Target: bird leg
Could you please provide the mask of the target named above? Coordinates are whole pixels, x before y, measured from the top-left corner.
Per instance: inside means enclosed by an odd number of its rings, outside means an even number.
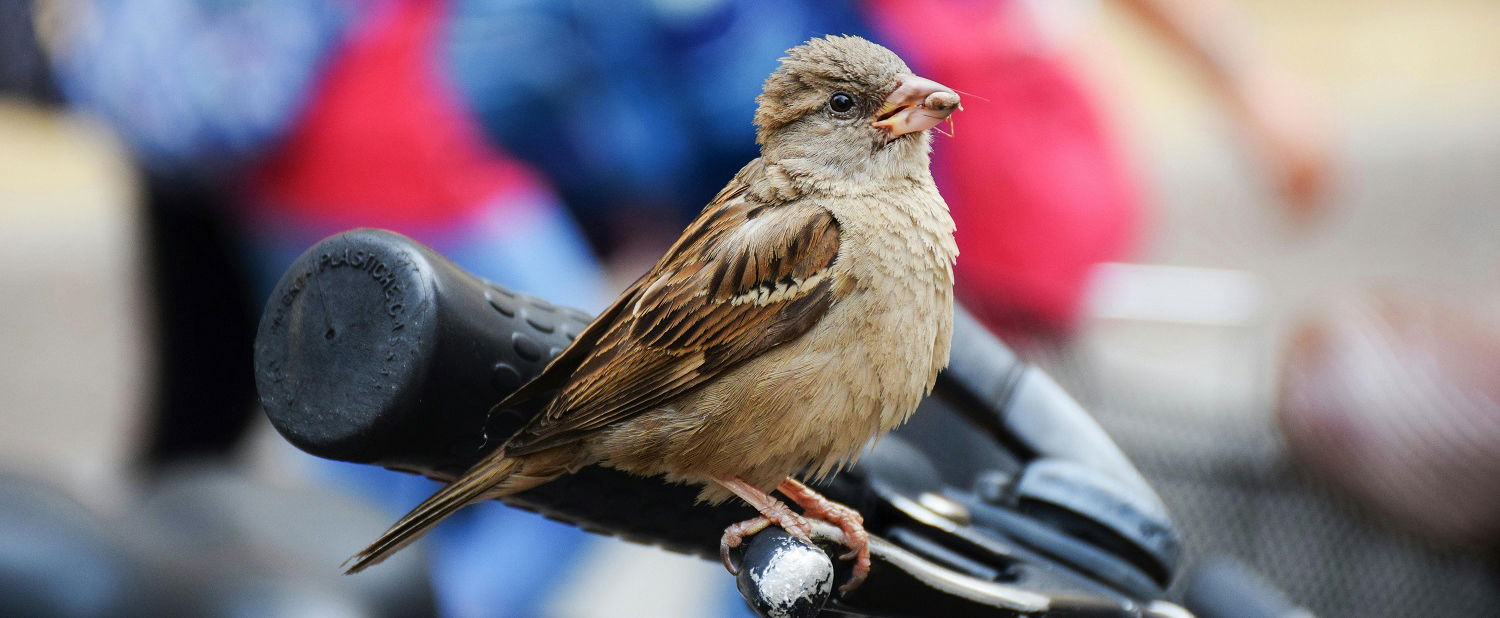
[[[731,574],[737,574],[738,570],[731,561],[729,555],[730,550],[740,545],[745,537],[754,535],[774,523],[793,536],[810,543],[811,529],[805,519],[793,511],[782,502],[737,477],[731,477],[727,479],[715,479],[719,484],[734,493],[759,512],[760,516],[731,525],[725,530],[720,547],[721,559]]]
[[[862,516],[853,508],[829,499],[788,476],[777,489],[802,507],[805,516],[822,520],[838,526],[843,532],[845,537],[844,543],[851,551],[839,557],[844,560],[856,559],[850,581],[840,587],[840,591],[847,593],[858,587],[868,575],[871,564],[868,534],[864,528]]]

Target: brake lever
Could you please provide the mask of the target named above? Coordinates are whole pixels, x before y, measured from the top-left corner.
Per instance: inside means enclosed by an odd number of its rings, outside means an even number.
[[[1158,598],[1175,561],[1175,536],[1148,487],[1128,481],[1134,471],[1123,457],[1105,460],[1101,478],[1089,476],[1090,460],[1080,463],[1088,499],[1047,503],[1047,496],[1018,493],[1030,465],[1058,458],[1031,422],[1060,401],[1004,348],[960,309],[952,365],[915,418],[975,420],[985,431],[923,435],[917,422],[880,442],[860,463],[822,488],[829,497],[860,509],[872,534],[871,579],[850,594],[831,593],[829,612],[872,616],[941,613],[958,616],[1037,615],[1069,612],[1126,616],[1160,615]],[[273,425],[290,443],[318,457],[378,465],[449,481],[540,411],[536,406],[490,414],[490,405],[537,374],[589,322],[587,315],[480,280],[408,237],[380,230],[356,230],[326,238],[299,257],[278,284],[263,315],[255,346],[256,379],[263,405]],[[696,489],[598,467],[589,467],[503,501],[593,531],[714,559],[724,524],[754,516],[744,504],[696,505]],[[913,462],[939,460],[956,438],[976,438],[974,453],[1012,459],[1020,467],[989,486],[911,474]],[[1171,542],[1143,543],[1100,508],[1144,513],[1152,534]],[[755,574],[758,556],[789,556],[785,551],[763,551],[779,532],[752,537],[741,558]],[[1085,414],[1064,415],[1091,444],[1104,436]],[[1064,487],[1075,480],[1050,475],[1041,487]],[[764,577],[745,594],[750,599],[767,592]],[[830,561],[843,582],[848,564]]]

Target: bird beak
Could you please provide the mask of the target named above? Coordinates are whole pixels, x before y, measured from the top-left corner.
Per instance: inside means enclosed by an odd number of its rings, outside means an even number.
[[[898,86],[887,98],[875,116],[872,126],[889,134],[888,141],[906,134],[923,131],[935,127],[961,108],[959,96],[952,90],[934,81],[906,73],[899,78]]]

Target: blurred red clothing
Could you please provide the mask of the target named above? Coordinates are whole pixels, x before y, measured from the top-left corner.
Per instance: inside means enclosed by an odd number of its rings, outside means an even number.
[[[545,182],[524,164],[487,143],[435,58],[446,2],[391,2],[359,16],[349,35],[348,42],[329,65],[304,115],[289,136],[252,175],[251,187],[264,214],[301,221],[323,221],[405,229],[464,219],[480,208],[499,203],[518,209],[537,203],[535,199],[507,199],[549,190]]]
[[[1032,18],[1019,3],[940,0],[873,0],[870,5],[873,24],[923,76],[963,91],[966,113],[956,114],[956,138],[937,137],[934,166],[940,188],[953,211],[961,253],[957,265],[957,293],[964,304],[989,326],[1006,334],[1068,331],[1077,321],[1093,265],[1119,259],[1129,250],[1137,225],[1140,198],[1130,170],[1095,103],[1066,65],[1041,40]]]

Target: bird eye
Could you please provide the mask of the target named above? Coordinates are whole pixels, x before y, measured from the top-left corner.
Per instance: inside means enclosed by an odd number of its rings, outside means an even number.
[[[846,112],[854,107],[855,101],[853,97],[843,92],[839,92],[832,95],[829,101],[829,106],[832,111],[836,113],[841,113]]]

